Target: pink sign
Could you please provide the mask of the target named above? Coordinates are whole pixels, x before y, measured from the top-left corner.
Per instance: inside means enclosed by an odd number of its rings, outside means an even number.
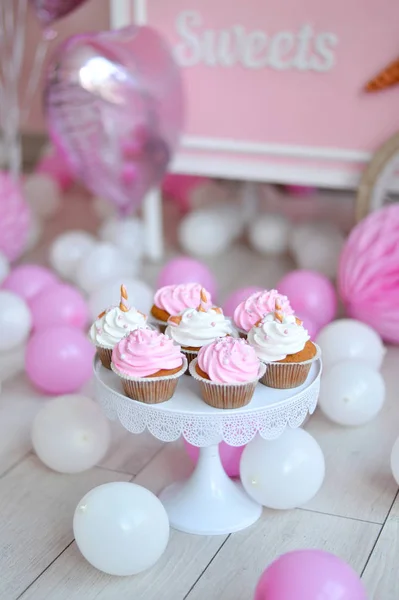
[[[399,3],[391,0],[337,0],[328,3],[317,0],[250,0],[233,2],[227,0],[113,0],[112,9],[115,27],[134,22],[151,25],[161,31],[169,41],[184,75],[188,109],[185,135],[173,167],[175,171],[217,176],[338,187],[352,187],[357,185],[362,168],[379,145],[399,129],[399,89],[394,88],[377,94],[365,94],[364,84],[399,54]]]

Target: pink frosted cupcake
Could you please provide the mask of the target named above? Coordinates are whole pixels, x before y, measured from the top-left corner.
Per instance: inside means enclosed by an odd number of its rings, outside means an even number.
[[[252,294],[244,301],[239,304],[235,310],[233,318],[234,323],[238,329],[240,336],[246,338],[249,331],[263,316],[275,310],[276,300],[281,307],[281,310],[288,315],[293,315],[293,310],[287,297],[280,294],[277,290],[273,289],[269,291],[266,290]]]
[[[255,351],[245,340],[229,337],[224,337],[200,349],[197,358],[190,363],[190,372],[193,377],[200,382],[202,395],[205,402],[214,408],[229,409],[235,409],[245,406],[251,401],[258,380],[264,375],[266,367],[258,358]]]
[[[150,329],[137,329],[121,340],[113,349],[111,368],[121,379],[126,395],[135,400],[150,404],[160,403],[170,399],[175,391],[179,378],[185,371],[187,367],[187,360],[181,352],[180,347],[176,345],[165,335]]]
[[[185,284],[164,286],[157,291],[154,298],[154,303],[151,310],[152,321],[157,324],[162,332],[165,331],[169,317],[177,315],[188,308],[196,308],[200,302],[200,297],[202,286],[198,283],[187,283]],[[208,300],[207,300],[209,307],[212,305],[210,293],[205,290]]]

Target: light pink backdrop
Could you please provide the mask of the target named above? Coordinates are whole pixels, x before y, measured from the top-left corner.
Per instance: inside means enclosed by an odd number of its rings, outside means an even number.
[[[224,29],[240,24],[248,31],[262,30],[272,35],[280,31],[298,31],[303,24],[310,24],[316,32],[332,32],[338,36],[339,41],[335,51],[336,64],[331,71],[324,73],[273,70],[269,68],[251,70],[238,66],[227,68],[200,65],[184,69],[189,111],[186,133],[192,135],[295,145],[325,146],[357,150],[372,150],[399,126],[399,90],[394,90],[373,96],[367,95],[361,90],[365,82],[389,61],[399,55],[399,3],[391,0],[338,0],[331,2],[316,0],[247,0],[243,2],[224,0],[147,0],[148,22],[162,30],[174,45],[178,40],[175,25],[176,15],[183,10],[195,9],[203,15],[205,28]]]
[[[59,36],[52,45],[53,47],[62,40],[75,33],[93,30],[100,30],[109,28],[109,0],[88,0],[81,7],[59,22],[57,29]],[[23,79],[21,80],[26,81],[32,64],[32,60],[38,41],[40,40],[41,32],[34,14],[30,11],[28,22]],[[42,85],[38,90],[36,94],[28,121],[24,127],[24,130],[32,132],[42,132],[45,128],[41,109]]]

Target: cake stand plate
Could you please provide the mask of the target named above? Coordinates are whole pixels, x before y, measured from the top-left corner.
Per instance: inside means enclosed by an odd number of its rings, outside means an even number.
[[[190,443],[200,447],[200,457],[192,474],[187,480],[170,485],[160,495],[172,527],[187,533],[210,535],[228,534],[248,527],[260,517],[263,508],[248,496],[240,484],[227,476],[220,461],[218,445],[222,440],[233,446],[240,446],[248,443],[257,433],[266,439],[276,439],[287,427],[298,428],[315,409],[320,389],[321,360],[315,361],[305,383],[301,386],[292,390],[275,390],[258,383],[252,402],[243,408],[234,410],[213,409],[202,401],[198,382],[186,375],[182,376],[172,399],[162,404],[149,405],[130,399],[124,395],[120,379],[113,372],[103,368],[99,360],[95,359],[94,368],[96,388],[96,398],[110,419],[118,419],[127,430],[137,434],[147,429],[157,438],[165,442],[175,441],[182,436]]]

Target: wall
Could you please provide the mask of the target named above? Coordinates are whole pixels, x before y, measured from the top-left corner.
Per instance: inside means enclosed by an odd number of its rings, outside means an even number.
[[[56,28],[59,34],[57,38],[51,45],[47,57],[51,56],[51,48],[56,46],[59,42],[73,34],[81,32],[99,30],[105,30],[109,28],[109,0],[87,0],[81,7],[62,20]],[[28,77],[36,47],[41,35],[41,31],[34,14],[30,11],[27,30],[24,68],[22,81],[26,81]],[[41,85],[36,94],[27,123],[23,127],[23,131],[31,133],[40,133],[45,131],[45,126],[42,111],[41,101],[42,95],[42,87]]]

